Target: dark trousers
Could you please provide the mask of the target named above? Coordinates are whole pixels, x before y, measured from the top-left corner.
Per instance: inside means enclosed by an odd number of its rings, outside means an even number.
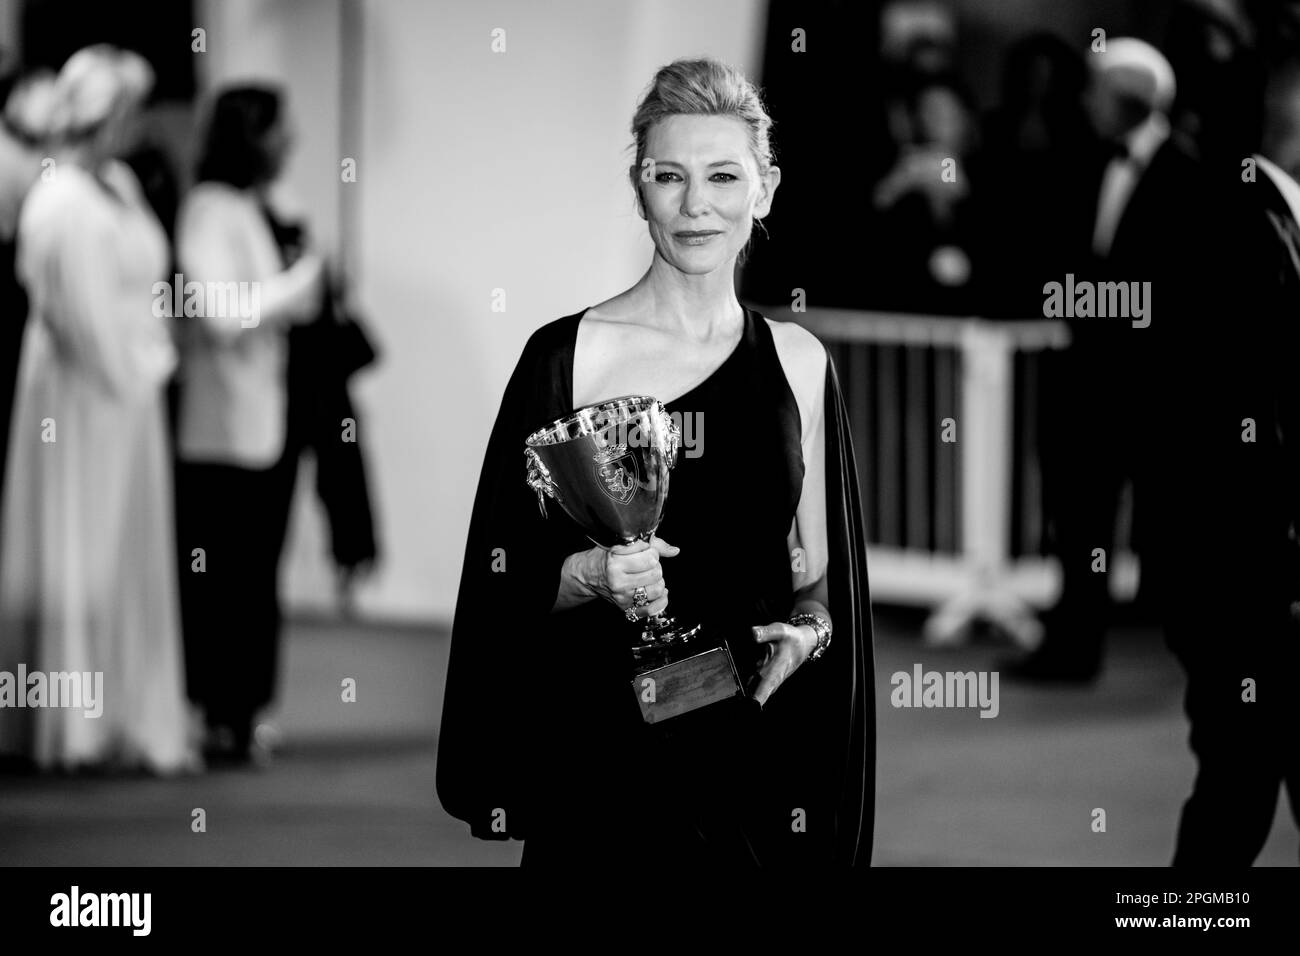
[[[1274,820],[1280,787],[1286,786],[1293,814],[1300,826],[1300,695],[1295,684],[1300,662],[1300,628],[1290,618],[1285,604],[1242,589],[1236,592],[1241,599],[1230,606],[1216,598],[1207,603],[1197,596],[1216,592],[1187,589],[1183,592],[1187,606],[1169,622],[1168,640],[1187,675],[1185,708],[1190,724],[1190,742],[1198,767],[1192,794],[1183,805],[1174,866],[1249,867],[1264,846]],[[1254,702],[1244,700],[1246,679],[1254,680]],[[1217,583],[1219,595],[1232,595],[1231,579]]]
[[[249,732],[254,714],[272,700],[276,686],[281,615],[278,594],[278,569],[286,532],[296,473],[296,457],[286,456],[271,469],[255,470],[219,464],[179,463],[177,471],[177,540],[188,697],[204,710],[208,726],[230,726],[238,736]],[[196,549],[202,549],[203,571],[198,569]]]
[[[1076,330],[1076,343],[1062,353],[1049,356],[1045,364],[1039,439],[1044,457],[1044,504],[1050,527],[1050,550],[1062,565],[1062,592],[1050,616],[1043,651],[1082,661],[1099,660],[1110,607],[1109,582],[1116,556],[1116,525],[1125,482],[1133,481],[1136,517],[1146,486],[1145,428],[1151,419],[1147,391],[1136,357],[1126,350],[1132,345],[1112,334],[1105,337]],[[1097,549],[1104,550],[1105,571],[1094,570]]]

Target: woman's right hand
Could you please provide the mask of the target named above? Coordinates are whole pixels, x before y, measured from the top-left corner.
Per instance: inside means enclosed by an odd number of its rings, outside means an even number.
[[[645,587],[648,603],[635,611],[642,618],[663,613],[668,603],[668,591],[664,583],[660,558],[675,556],[681,550],[656,537],[647,542],[640,541],[630,545],[619,545],[607,550],[597,547],[583,553],[584,583],[593,592],[624,611],[634,606],[637,587]]]
[[[327,289],[327,273],[324,259],[315,253],[306,252],[286,272],[292,276],[295,293],[292,302],[299,321],[310,321],[319,316]]]

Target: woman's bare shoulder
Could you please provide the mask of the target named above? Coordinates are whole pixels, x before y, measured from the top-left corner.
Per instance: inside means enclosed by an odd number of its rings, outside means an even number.
[[[799,409],[805,442],[811,438],[810,428],[821,421],[825,392],[826,371],[829,358],[824,345],[810,331],[794,322],[778,322],[764,317],[771,331],[781,365]]]
[[[780,322],[765,318],[773,337],[780,361],[793,390],[798,394],[802,390],[819,393],[824,383],[828,358],[825,347],[813,333],[795,322]]]

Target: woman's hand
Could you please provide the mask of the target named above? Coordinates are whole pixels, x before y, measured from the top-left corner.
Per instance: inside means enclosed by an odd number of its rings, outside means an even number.
[[[773,693],[807,658],[817,644],[817,635],[810,625],[802,625],[795,627],[783,622],[775,622],[765,626],[753,627],[754,640],[761,644],[766,644],[767,656],[758,673],[759,683],[752,696],[762,706]]]
[[[642,618],[662,613],[667,607],[668,591],[664,583],[660,559],[678,554],[680,550],[657,537],[652,537],[651,542],[637,542],[631,545],[618,545],[610,549],[594,548],[582,553],[579,574],[586,589],[592,594],[603,598],[624,611],[635,606],[636,588],[644,586],[648,602],[636,610],[637,616]]]
[[[292,277],[293,294],[290,300],[290,304],[298,320],[305,322],[313,320],[319,315],[327,288],[327,275],[325,260],[315,253],[307,252],[285,271],[285,275]]]

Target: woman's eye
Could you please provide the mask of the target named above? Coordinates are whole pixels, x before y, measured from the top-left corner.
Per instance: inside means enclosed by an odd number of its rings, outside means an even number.
[[[677,173],[667,172],[658,172],[655,177],[655,181],[660,183],[676,181],[677,177]]]
[[[733,174],[720,172],[714,174],[711,178],[716,181],[725,182],[731,182],[735,181],[739,178]]]

